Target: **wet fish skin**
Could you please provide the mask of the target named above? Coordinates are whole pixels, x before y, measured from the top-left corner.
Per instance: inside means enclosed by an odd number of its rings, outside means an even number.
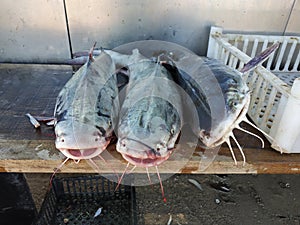
[[[180,96],[178,96],[174,90],[174,86],[169,84],[173,82],[171,74],[161,65],[150,60],[146,59],[138,62],[129,66],[130,74],[126,98],[122,106],[120,113],[118,132],[118,136],[117,151],[121,153],[124,158],[131,163],[137,166],[147,167],[152,166],[157,166],[168,158],[173,150],[181,128],[181,123],[180,112],[178,112],[178,108],[170,103],[176,98],[180,102]],[[169,103],[167,99],[172,99]]]
[[[201,86],[201,80],[195,80],[183,71],[181,71],[182,79],[179,80],[179,85],[185,89],[192,98],[197,110],[199,120],[197,124],[193,120],[191,124],[196,124],[193,128],[194,132],[198,135],[200,139],[206,147],[214,147],[220,145],[219,140],[221,140],[223,136],[229,132],[234,121],[236,121],[244,107],[249,104],[250,97],[250,93],[249,89],[239,73],[218,61],[219,60],[203,57],[199,58],[201,63],[198,68],[198,74],[206,74],[207,77],[211,77],[210,87]],[[211,88],[210,95],[207,95],[205,88]],[[212,96],[216,96],[220,96],[211,99]]]
[[[55,129],[56,139],[55,143],[57,148],[65,155],[69,158],[76,159],[86,159],[94,157],[102,152],[109,143],[113,129],[112,125],[112,121],[115,117],[115,113],[118,108],[117,92],[118,94],[115,72],[115,65],[109,54],[103,53],[93,61],[90,60],[80,68],[66,84],[58,95],[54,113],[56,120]]]

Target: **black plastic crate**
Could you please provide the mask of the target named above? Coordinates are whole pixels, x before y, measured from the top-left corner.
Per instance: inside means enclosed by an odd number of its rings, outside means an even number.
[[[65,178],[54,178],[52,186],[43,203],[39,214],[34,224],[41,225],[47,224],[48,225],[82,224],[87,225],[91,224],[120,225],[136,224],[137,218],[136,207],[135,188],[131,186],[122,185],[115,191],[117,184],[99,175],[92,176],[71,177]],[[94,218],[96,211],[102,207],[102,211],[100,215]]]

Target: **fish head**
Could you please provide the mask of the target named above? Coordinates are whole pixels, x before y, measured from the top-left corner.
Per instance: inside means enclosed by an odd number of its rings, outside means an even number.
[[[205,146],[209,148],[218,146],[227,141],[232,133],[233,129],[238,128],[240,123],[244,120],[249,107],[250,101],[250,93],[247,89],[244,93],[236,93],[238,92],[231,93],[227,96],[227,100],[226,105],[224,116],[219,118],[215,118],[215,122],[213,122],[210,130],[201,129],[199,132],[199,137]]]
[[[122,155],[125,160],[132,164],[136,166],[143,167],[149,167],[156,166],[167,160],[170,156],[175,148],[175,143],[179,135],[180,131],[180,127],[174,124],[169,127],[167,126],[165,121],[160,118],[153,118],[151,123],[150,123],[144,127],[132,127],[121,124],[122,127],[124,125],[122,134],[120,134],[117,144],[117,149]]]
[[[110,141],[109,137],[106,137],[105,129],[88,124],[77,121],[59,121],[55,126],[55,130],[56,138],[55,142],[56,148],[62,152],[66,157],[76,160],[85,159],[89,159],[94,157],[100,154],[104,150],[105,150]]]

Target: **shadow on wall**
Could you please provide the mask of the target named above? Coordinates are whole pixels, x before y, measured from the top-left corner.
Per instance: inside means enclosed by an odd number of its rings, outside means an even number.
[[[190,49],[200,55],[206,54],[210,25],[221,26],[226,30],[231,30],[247,32],[264,32],[282,35],[286,27],[293,31],[293,25],[289,26],[289,18],[298,22],[294,15],[299,11],[293,9],[300,5],[300,0],[294,5],[295,0],[281,1],[276,4],[271,0],[262,1],[258,0],[249,1],[229,0],[224,3],[220,1],[196,0],[185,1],[177,0],[167,0],[162,3],[158,0],[132,1],[123,1],[117,0],[113,2],[108,0],[99,1],[95,0],[82,1],[78,0],[52,1],[42,2],[19,0],[17,9],[10,0],[2,0],[0,10],[1,19],[0,46],[0,62],[17,62],[60,63],[71,56],[66,23],[68,24],[71,46],[74,52],[89,49],[96,40],[99,46],[107,48],[113,48],[125,43],[140,40],[154,39],[174,42]],[[66,22],[65,13],[63,2],[65,2],[68,22]]]

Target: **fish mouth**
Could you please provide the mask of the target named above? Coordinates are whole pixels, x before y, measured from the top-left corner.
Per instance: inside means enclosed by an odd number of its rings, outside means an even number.
[[[147,144],[139,140],[128,138],[120,138],[117,144],[116,149],[122,156],[129,163],[139,167],[148,167],[157,166],[159,165],[168,159],[174,150],[176,148],[168,147],[165,145],[161,145],[154,148]]]
[[[160,165],[163,162],[167,160],[170,156],[172,152],[172,150],[170,150],[167,155],[163,157],[161,156],[146,158],[139,158],[126,154],[122,154],[122,157],[128,162],[136,166],[143,167],[151,167]]]
[[[203,138],[202,140],[205,145],[209,148],[218,146],[225,142],[229,137],[233,129],[237,128],[239,125],[244,119],[248,110],[250,102],[250,95],[248,95],[247,97],[246,95],[245,102],[243,108],[241,108],[240,112],[235,117],[235,118],[231,124],[223,124],[219,126],[227,128],[222,130],[224,131],[218,131],[217,134],[211,134],[209,138]],[[204,135],[199,135],[202,136],[206,136]],[[219,137],[220,138],[215,138],[215,137]]]
[[[90,159],[95,157],[103,152],[105,148],[100,148],[94,147],[96,148],[78,149],[68,149],[64,148],[58,149],[67,157],[76,160],[86,159]]]

